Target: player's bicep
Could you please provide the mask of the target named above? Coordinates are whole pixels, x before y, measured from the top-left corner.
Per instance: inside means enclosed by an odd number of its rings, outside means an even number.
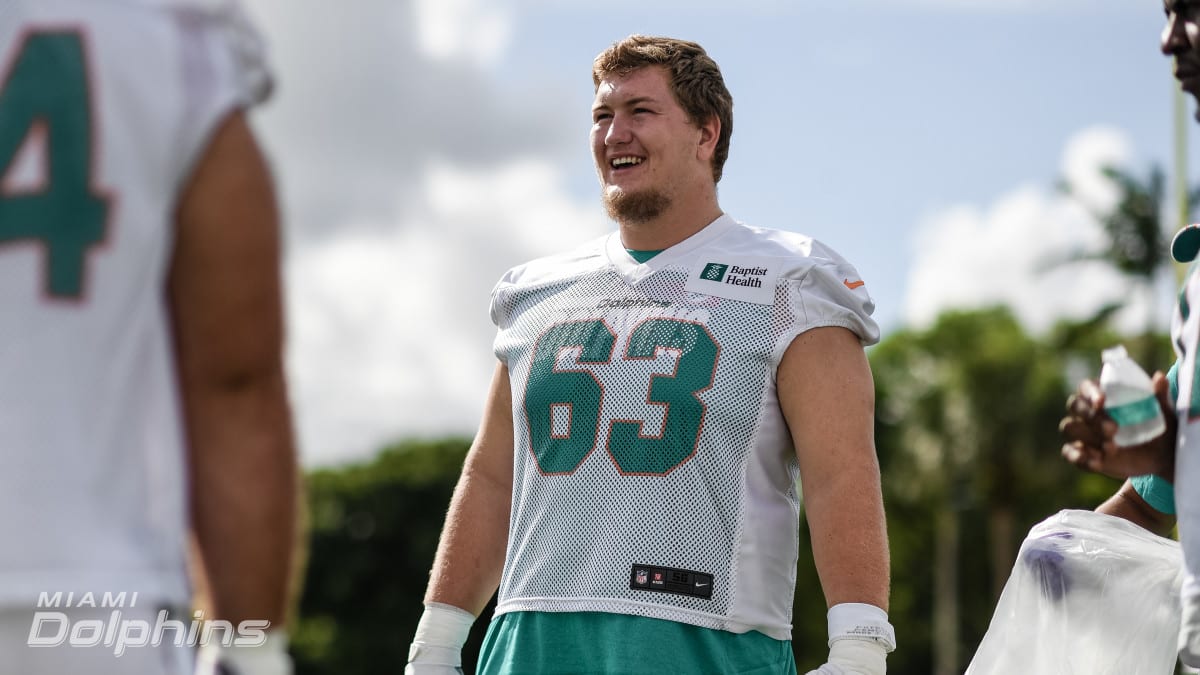
[[[233,387],[280,368],[283,328],[280,271],[280,226],[275,194],[267,164],[242,113],[234,112],[217,128],[181,196],[176,212],[176,236],[168,286],[181,372],[186,383]]]
[[[780,404],[794,443],[807,498],[810,483],[824,486],[837,476],[878,473],[873,437],[874,388],[869,365],[858,337],[849,330],[838,327],[822,327],[807,331],[798,336],[787,349],[778,369],[777,382]]]

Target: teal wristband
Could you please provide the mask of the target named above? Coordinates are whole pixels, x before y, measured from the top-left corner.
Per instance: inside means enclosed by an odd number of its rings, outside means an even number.
[[[1131,483],[1136,492],[1155,510],[1168,515],[1174,515],[1176,511],[1173,485],[1165,479],[1152,474],[1131,477]]]

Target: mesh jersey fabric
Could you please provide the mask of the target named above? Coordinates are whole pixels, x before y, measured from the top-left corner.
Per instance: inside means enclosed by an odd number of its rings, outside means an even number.
[[[188,527],[186,464],[164,287],[172,251],[175,208],[181,192],[215,129],[233,110],[253,104],[265,93],[244,71],[266,67],[246,56],[250,29],[240,24],[233,39],[223,13],[109,0],[9,0],[0,15],[0,212],[0,325],[0,530],[0,606],[33,607],[39,593],[140,593],[141,600],[183,604],[191,599],[185,565]],[[77,285],[56,288],[50,257],[60,239],[80,230],[83,214],[62,210],[63,195],[89,203],[97,236],[74,262]],[[32,186],[41,184],[50,198],[34,209],[20,206]]]
[[[1172,320],[1171,335],[1175,348],[1178,365],[1176,375],[1178,395],[1174,403],[1178,421],[1174,494],[1174,503],[1185,568],[1185,574],[1181,592],[1185,617],[1194,614],[1194,608],[1200,604],[1200,384],[1197,380],[1197,370],[1200,366],[1197,353],[1200,348],[1200,275],[1197,267],[1192,266],[1179,297],[1179,301]],[[1184,633],[1198,630],[1185,620]],[[1200,637],[1182,636],[1192,643]]]
[[[645,616],[735,632],[757,630],[777,640],[789,640],[798,546],[797,462],[775,389],[775,373],[787,345],[804,330],[831,326],[849,329],[866,345],[878,340],[871,299],[855,269],[831,249],[804,235],[747,226],[723,215],[698,233],[641,264],[632,259],[614,233],[570,252],[533,261],[507,272],[493,292],[492,317],[498,327],[495,354],[508,367],[512,389],[515,443],[511,523],[497,611],[598,611]],[[655,573],[667,575],[656,587]]]

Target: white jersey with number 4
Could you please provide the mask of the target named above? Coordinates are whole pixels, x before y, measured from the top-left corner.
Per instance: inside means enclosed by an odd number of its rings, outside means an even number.
[[[735,632],[757,630],[777,639],[789,639],[798,545],[797,461],[776,393],[776,369],[794,337],[811,328],[834,326],[852,330],[865,345],[879,339],[871,300],[856,270],[831,249],[803,235],[745,226],[724,215],[693,236],[639,265],[614,234],[566,254],[538,260],[511,270],[493,292],[492,317],[499,328],[495,353],[510,371],[515,433],[515,471],[509,541],[497,611],[597,611],[646,616]]]
[[[39,593],[115,593],[125,592],[175,603],[189,599],[185,564],[188,480],[164,284],[172,253],[174,215],[182,189],[214,130],[234,109],[248,105],[265,93],[266,72],[254,34],[231,2],[80,0],[5,0],[0,3],[0,604],[32,608]]]

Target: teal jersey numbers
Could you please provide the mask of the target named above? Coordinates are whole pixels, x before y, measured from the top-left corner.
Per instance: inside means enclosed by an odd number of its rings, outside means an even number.
[[[82,37],[76,32],[34,32],[25,38],[0,86],[0,244],[25,241],[41,242],[44,248],[44,288],[47,295],[56,298],[81,298],[85,283],[84,267],[88,250],[104,239],[109,208],[106,198],[92,187],[92,167],[94,143],[86,57]],[[22,148],[35,134],[44,136],[44,179],[35,191],[6,190],[2,178],[10,172]]]
[[[565,323],[551,327],[538,341],[531,367],[525,405],[530,427],[534,453],[541,471],[548,474],[572,473],[596,445],[601,401],[602,387],[593,375],[583,370],[559,369],[556,364],[561,350],[573,347],[581,348],[577,363],[606,363],[611,360],[615,336],[601,320]],[[555,411],[564,411],[568,420],[566,433],[553,431]]]
[[[712,386],[719,349],[708,331],[701,324],[659,317],[639,324],[632,332],[626,352],[626,359],[652,359],[660,349],[677,350],[679,354],[676,370],[672,375],[651,375],[648,400],[651,404],[665,406],[666,415],[661,436],[653,437],[644,435],[641,421],[614,421],[609,439],[612,456],[624,473],[664,474],[694,455],[704,417],[704,406],[698,395]]]
[[[690,458],[695,452],[704,418],[704,405],[698,395],[712,386],[719,349],[709,332],[698,323],[670,318],[655,318],[640,323],[632,330],[622,361],[653,359],[664,349],[678,354],[674,373],[650,375],[645,384],[648,404],[664,408],[663,431],[652,436],[645,433],[643,420],[613,420],[608,438],[608,452],[622,474],[664,475]],[[559,367],[558,361],[564,349],[579,348],[576,364],[611,364],[617,336],[603,320],[563,322],[548,329],[537,342],[525,396],[525,408],[530,427],[532,449],[541,471],[546,474],[572,474],[598,443],[603,388],[594,375],[582,368]],[[567,421],[555,426],[556,412]]]

